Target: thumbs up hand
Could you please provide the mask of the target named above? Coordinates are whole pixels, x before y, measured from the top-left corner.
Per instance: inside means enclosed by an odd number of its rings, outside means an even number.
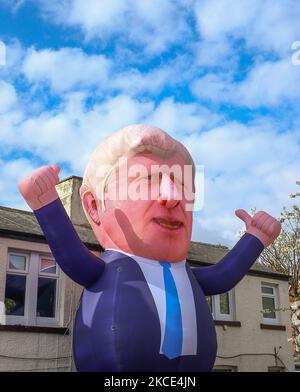
[[[239,209],[235,211],[236,216],[245,222],[246,228],[246,232],[253,235],[261,241],[265,247],[269,246],[276,239],[280,233],[281,229],[281,225],[279,221],[267,213],[263,211],[258,211],[252,218],[244,209]]]

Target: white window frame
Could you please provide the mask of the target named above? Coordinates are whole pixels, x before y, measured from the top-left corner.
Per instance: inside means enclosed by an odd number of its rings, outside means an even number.
[[[10,250],[8,253],[7,268],[7,272],[12,272],[10,273],[24,275],[28,273],[29,263],[29,257],[28,259],[29,253],[27,252],[16,251]],[[25,257],[26,261],[26,266],[25,270],[20,270],[9,268],[10,257],[8,256],[13,255],[24,257]]]
[[[262,301],[263,297],[272,298],[274,298],[274,305],[275,309],[279,308],[278,289],[278,285],[265,282],[261,282],[261,298],[262,316],[263,324],[267,324],[276,325],[280,324],[279,311],[275,310],[275,318],[265,318],[263,312],[263,305]],[[262,293],[262,289],[264,287],[273,288],[273,294]]]
[[[25,302],[24,307],[24,316],[8,315],[5,314],[5,308],[3,317],[6,325],[12,325],[43,326],[59,326],[59,306],[60,286],[59,282],[60,274],[60,269],[56,263],[56,273],[50,273],[40,272],[40,268],[41,258],[46,258],[55,261],[54,257],[48,253],[30,251],[32,252],[9,249],[8,253],[6,274],[11,274],[23,276],[26,276]],[[38,281],[39,277],[51,278],[56,280],[56,290],[55,297],[56,301],[55,306],[55,318],[41,317],[36,316],[37,299],[38,289]],[[9,268],[10,255],[26,256],[26,270],[23,271]]]
[[[221,313],[220,304],[220,295],[209,296],[211,297],[212,310],[211,308],[211,310],[214,320],[226,321],[230,321],[234,320],[233,294],[232,290],[228,291],[230,292],[223,293],[228,295],[229,307],[229,314],[225,314]]]

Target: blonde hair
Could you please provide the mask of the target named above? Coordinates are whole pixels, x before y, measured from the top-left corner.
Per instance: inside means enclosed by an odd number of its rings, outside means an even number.
[[[101,141],[94,151],[88,163],[84,173],[82,186],[80,190],[81,197],[86,191],[90,191],[93,195],[97,194],[97,189],[101,191],[98,200],[101,201],[102,209],[105,210],[104,197],[104,191],[107,179],[115,167],[119,159],[124,157],[128,158],[147,150],[158,156],[167,158],[172,156],[177,152],[181,155],[186,163],[192,165],[193,177],[195,173],[195,166],[192,157],[184,145],[159,128],[150,125],[140,124],[135,124],[123,128],[113,133]]]

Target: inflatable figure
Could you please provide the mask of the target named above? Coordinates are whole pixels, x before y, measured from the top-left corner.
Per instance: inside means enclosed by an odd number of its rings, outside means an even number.
[[[258,212],[252,218],[245,210],[237,210],[235,214],[246,223],[246,232],[230,252],[216,265],[191,269],[186,261],[192,230],[192,208],[188,208],[194,189],[195,166],[189,153],[185,147],[162,130],[148,125],[133,125],[122,129],[103,140],[92,155],[85,172],[80,192],[84,211],[96,237],[105,250],[99,257],[90,252],[80,240],[57,194],[55,186],[59,181],[59,167],[55,165],[40,168],[19,182],[20,192],[34,212],[57,262],[63,271],[72,279],[84,287],[74,326],[73,336],[74,358],[78,371],[166,371],[174,372],[193,371],[210,371],[214,365],[217,347],[215,327],[205,296],[220,294],[230,290],[242,279],[264,248],[274,241],[280,231],[280,223],[265,212]],[[184,171],[185,166],[192,167],[192,180],[186,182],[170,169],[174,166]],[[139,191],[141,197],[134,197]]]

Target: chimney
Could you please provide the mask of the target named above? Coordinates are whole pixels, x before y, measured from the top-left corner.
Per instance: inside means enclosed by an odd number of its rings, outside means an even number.
[[[56,189],[63,204],[73,224],[78,225],[85,226],[90,228],[90,225],[85,216],[81,202],[79,191],[80,187],[82,183],[82,177],[75,176],[71,176],[61,181],[56,187]]]

